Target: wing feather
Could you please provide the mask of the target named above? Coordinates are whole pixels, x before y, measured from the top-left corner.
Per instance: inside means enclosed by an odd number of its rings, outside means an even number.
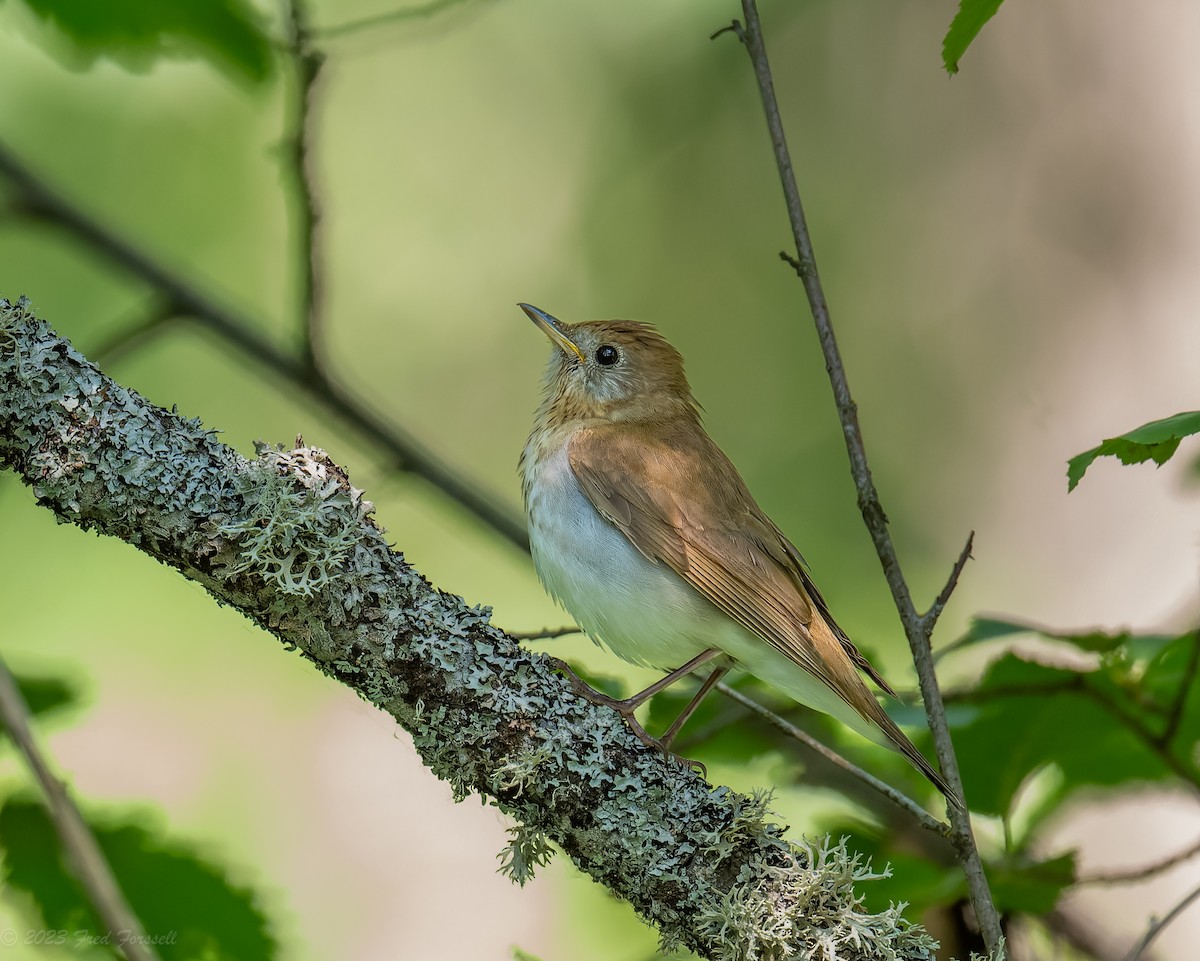
[[[861,668],[887,691],[891,690],[835,623],[803,566],[799,553],[757,506],[732,464],[697,424],[668,424],[631,431],[621,425],[586,428],[575,432],[568,446],[568,461],[587,498],[646,558],[669,566],[729,616],[829,686],[856,711],[878,724],[879,707],[856,673]],[[821,621],[820,640],[833,636],[833,643],[817,643],[813,631],[814,617]],[[702,476],[702,472],[717,472],[717,478]]]

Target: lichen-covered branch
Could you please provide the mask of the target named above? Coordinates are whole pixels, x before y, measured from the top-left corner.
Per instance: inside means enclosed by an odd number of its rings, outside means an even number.
[[[874,916],[863,911],[853,889],[875,875],[841,844],[792,845],[765,816],[766,800],[710,786],[696,773],[672,764],[632,736],[617,714],[577,698],[544,656],[529,652],[489,623],[489,611],[436,590],[387,543],[371,516],[371,505],[320,449],[262,450],[257,461],[246,460],[194,421],[159,408],[109,379],[21,303],[0,302],[0,467],[15,471],[59,520],[122,539],[194,580],[395,718],[410,734],[425,763],[460,796],[480,793],[517,820],[504,865],[518,882],[546,858],[549,841],[660,929],[665,946],[684,945],[707,958],[931,959],[934,943],[893,909]]]

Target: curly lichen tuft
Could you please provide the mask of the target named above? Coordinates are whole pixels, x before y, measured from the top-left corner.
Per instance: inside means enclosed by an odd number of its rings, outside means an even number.
[[[874,871],[859,855],[848,854],[845,837],[835,844],[828,836],[817,843],[801,842],[798,846],[806,866],[746,865],[733,885],[718,900],[709,900],[699,913],[698,934],[719,946],[714,956],[721,961],[779,961],[793,956],[797,944],[809,945],[808,957],[820,961],[850,957],[880,961],[917,957],[933,958],[938,943],[901,916],[902,905],[894,905],[880,915],[862,912],[862,899],[855,889],[858,884],[888,876]]]
[[[522,887],[533,878],[536,869],[548,863],[553,854],[553,848],[546,834],[528,826],[519,824],[508,829],[510,840],[506,846],[496,857],[502,862],[498,871]]]
[[[259,446],[259,461],[239,477],[237,488],[247,508],[244,515],[216,524],[216,532],[234,542],[238,551],[224,564],[225,577],[254,572],[286,594],[308,597],[335,582],[360,540],[362,522],[370,516],[374,506],[363,498],[363,492],[351,486],[345,474],[318,448],[299,447],[289,450]]]

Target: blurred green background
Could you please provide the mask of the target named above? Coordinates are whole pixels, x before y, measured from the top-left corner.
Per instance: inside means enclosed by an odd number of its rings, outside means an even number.
[[[1100,464],[1068,500],[1064,461],[1103,438],[1196,403],[1200,118],[1195,111],[1194,10],[1181,0],[1136,10],[1115,4],[1007,5],[948,80],[937,53],[954,4],[765,2],[765,31],[817,254],[878,482],[919,608],[928,605],[971,528],[976,556],[938,633],[948,643],[977,611],[1002,611],[1056,626],[1184,627],[1196,612],[1194,507],[1177,462],[1162,473]],[[567,320],[624,316],[656,322],[683,353],[707,423],[769,513],[803,550],[838,618],[902,688],[913,686],[906,647],[857,506],[827,381],[798,280],[775,256],[791,242],[749,62],[733,38],[707,39],[740,11],[722,0],[566,4],[543,0],[464,0],[344,33],[336,27],[397,9],[389,2],[312,3],[313,43],[326,55],[311,115],[326,356],[332,375],[371,409],[419,437],[497,504],[519,514],[516,468],[549,348],[514,305],[528,300]],[[16,669],[77,678],[85,703],[50,729],[49,747],[78,793],[99,810],[148,810],[260,891],[287,958],[491,958],[519,947],[547,960],[636,961],[653,955],[655,935],[560,857],[522,892],[494,873],[505,820],[472,800],[454,807],[390,722],[184,580],[125,545],[57,526],[10,475],[0,476],[2,651]],[[290,221],[296,199],[281,169],[296,77],[268,44],[230,56],[167,41],[160,56],[88,54],[37,13],[42,4],[0,3],[0,142],[81,209],[291,350],[299,344],[299,242]],[[566,623],[538,586],[528,558],[258,364],[189,323],[176,322],[105,365],[110,374],[160,404],[199,418],[247,455],[256,439],[288,443],[298,433],[348,466],[400,550],[439,587],[493,607],[497,624],[518,631]],[[151,292],[55,225],[21,217],[0,177],[0,296],[29,295],[36,310],[87,354],[142,317]],[[783,786],[773,807],[801,834],[838,800],[816,786]],[[580,638],[538,644],[633,683],[648,678]],[[716,759],[711,778],[745,790],[773,782],[774,760],[738,765]],[[255,9],[264,37],[285,36],[279,9]],[[1137,911],[1103,921],[1124,939],[1142,928]],[[1173,836],[1197,831],[1194,813],[1156,825]],[[871,767],[879,755],[847,737],[846,750]],[[23,772],[6,756],[4,784],[22,784]]]

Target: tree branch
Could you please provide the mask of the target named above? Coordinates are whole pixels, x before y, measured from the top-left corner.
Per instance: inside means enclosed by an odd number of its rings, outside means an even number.
[[[1158,740],[1164,749],[1169,750],[1171,742],[1177,733],[1189,692],[1200,665],[1200,629],[1193,634],[1192,643],[1184,673],[1170,708],[1166,724]]]
[[[949,837],[949,826],[933,817],[916,802],[902,792],[854,764],[820,741],[736,689],[719,682],[717,688],[722,694],[754,713],[788,737],[803,743],[835,765],[870,787],[912,816],[925,829],[941,837]]]
[[[318,29],[315,33],[325,38],[335,38],[400,22],[429,18],[440,14],[456,6],[463,4],[467,0],[429,0],[429,2],[414,6],[401,7],[391,11],[341,23],[333,26]]]
[[[395,718],[410,734],[425,763],[461,797],[477,792],[517,819],[508,867],[517,881],[528,877],[527,857],[554,841],[587,873],[625,900],[660,930],[665,948],[683,945],[707,958],[835,953],[842,959],[930,959],[934,942],[892,908],[876,916],[860,913],[853,887],[875,876],[840,845],[790,845],[765,817],[766,800],[716,788],[638,741],[616,713],[576,697],[544,656],[526,651],[488,622],[488,612],[436,590],[388,546],[367,502],[322,450],[263,450],[257,463],[245,460],[199,424],[153,406],[107,377],[30,313],[25,303],[0,302],[0,464],[16,472],[59,520],[120,538],[187,576]]]
[[[291,58],[294,66],[296,90],[289,144],[290,163],[285,166],[292,180],[296,199],[293,212],[294,224],[300,249],[299,257],[301,286],[300,312],[302,317],[301,362],[314,373],[321,368],[321,343],[322,289],[318,259],[318,232],[320,213],[316,200],[315,175],[312,164],[311,127],[314,92],[325,58],[312,45],[305,0],[288,0],[285,11],[288,22]]]
[[[193,319],[240,353],[294,384],[329,412],[359,432],[393,459],[396,467],[424,478],[431,486],[457,502],[520,549],[529,550],[524,524],[484,493],[462,480],[458,473],[406,431],[385,421],[336,383],[275,346],[249,319],[221,306],[46,186],[0,143],[0,172],[19,192],[19,206],[24,213],[66,228],[86,245],[152,288],[170,305],[172,314]]]
[[[962,784],[934,668],[929,637],[930,625],[918,615],[888,531],[888,522],[872,478],[854,403],[816,264],[815,256],[790,158],[755,0],[741,0],[746,27],[734,22],[728,30],[736,34],[749,54],[759,89],[798,256],[781,255],[797,270],[805,289],[826,362],[857,491],[859,507],[876,548],[911,649],[941,769],[951,787],[962,797]],[[972,832],[968,811],[951,804],[948,809],[953,830],[951,837],[963,869],[971,899],[988,951],[997,957],[1004,936]],[[949,585],[951,591],[957,578],[953,576]]]
[[[158,956],[149,945],[140,921],[130,908],[95,837],[72,800],[66,786],[53,775],[30,730],[28,707],[6,663],[0,658],[0,722],[19,752],[24,758],[41,790],[52,822],[67,860],[101,922],[106,925],[113,945],[119,947],[130,961],[158,961]]]
[[[1178,916],[1200,896],[1200,886],[1191,891],[1183,898],[1165,915],[1160,919],[1154,919],[1141,939],[1135,944],[1126,957],[1124,961],[1138,961],[1149,946],[1165,927],[1175,920]]]
[[[1130,883],[1144,880],[1166,871],[1200,854],[1200,840],[1188,847],[1159,860],[1137,868],[1110,871],[1079,877],[1076,882],[1077,885]]]

